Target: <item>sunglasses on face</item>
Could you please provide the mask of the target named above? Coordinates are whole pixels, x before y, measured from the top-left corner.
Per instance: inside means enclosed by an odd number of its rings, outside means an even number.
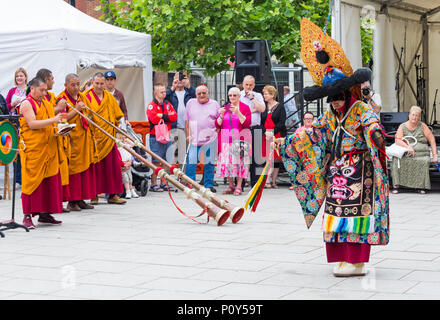
[[[239,96],[236,94],[228,94],[229,97],[235,96]]]
[[[203,95],[207,94],[207,92],[198,92],[197,95]]]

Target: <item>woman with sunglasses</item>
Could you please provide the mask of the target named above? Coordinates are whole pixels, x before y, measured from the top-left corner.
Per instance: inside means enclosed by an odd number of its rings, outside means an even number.
[[[227,194],[241,195],[242,191],[242,180],[249,177],[249,167],[251,147],[250,145],[251,137],[249,129],[251,121],[251,112],[249,106],[240,101],[240,90],[235,87],[228,90],[228,97],[230,102],[220,109],[220,114],[215,123],[218,130],[219,128],[218,141],[219,151],[216,177],[228,177],[229,188],[222,193]],[[234,184],[234,178],[237,178],[237,185]]]

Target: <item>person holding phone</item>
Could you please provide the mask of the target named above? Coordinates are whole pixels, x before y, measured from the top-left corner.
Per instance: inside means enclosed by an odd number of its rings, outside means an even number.
[[[177,162],[181,165],[183,164],[186,154],[186,145],[185,122],[184,118],[185,114],[186,106],[189,100],[196,97],[195,89],[191,86],[190,81],[186,72],[178,72],[175,73],[171,88],[166,90],[166,95],[165,100],[170,102],[177,114],[177,121],[171,124],[171,139],[174,152],[177,150]]]
[[[218,140],[219,152],[216,177],[228,178],[229,188],[222,193],[227,194],[241,195],[242,191],[242,181],[249,177],[249,165],[251,150],[251,137],[249,129],[251,121],[251,112],[250,107],[240,101],[240,90],[234,86],[228,91],[228,95],[230,103],[219,109],[219,115],[215,123],[218,130],[219,128]],[[234,178],[237,178],[237,184],[234,186]]]

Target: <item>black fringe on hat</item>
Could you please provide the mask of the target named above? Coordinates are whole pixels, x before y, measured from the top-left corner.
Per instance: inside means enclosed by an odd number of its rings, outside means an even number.
[[[325,64],[329,62],[330,58],[326,51],[322,50],[321,51],[317,51],[315,54],[317,61],[322,64]]]
[[[371,79],[372,71],[368,68],[360,68],[354,72],[352,76],[345,78],[340,79],[327,85],[320,86],[316,85],[304,88],[303,93],[304,99],[307,101],[311,101],[323,98],[329,96],[334,96],[342,91],[347,90],[354,86],[362,83]]]

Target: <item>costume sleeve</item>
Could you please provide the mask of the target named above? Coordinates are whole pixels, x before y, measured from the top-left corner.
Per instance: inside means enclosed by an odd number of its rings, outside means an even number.
[[[326,127],[322,128],[313,128],[313,132],[309,133],[304,129],[286,137],[285,142],[281,147],[281,157],[285,168],[288,173],[295,191],[296,196],[301,206],[307,227],[310,228],[323,203],[326,193],[325,164],[324,160],[327,141],[325,133]]]

